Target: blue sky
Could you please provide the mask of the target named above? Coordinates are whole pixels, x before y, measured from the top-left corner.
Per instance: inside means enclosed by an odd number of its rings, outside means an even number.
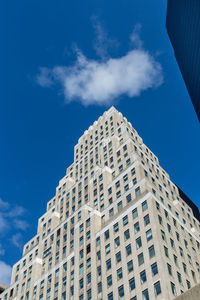
[[[73,148],[84,131],[112,104],[127,117],[149,147],[158,157],[161,164],[171,176],[172,181],[179,185],[192,200],[199,206],[199,170],[200,166],[199,153],[200,144],[199,133],[199,124],[179,70],[165,29],[166,1],[124,0],[88,0],[58,1],[48,0],[13,1],[0,2],[0,23],[3,48],[0,48],[1,67],[0,110],[0,135],[1,139],[0,160],[0,269],[4,271],[4,279],[0,270],[0,281],[7,281],[10,273],[10,265],[14,264],[21,256],[23,244],[29,240],[36,232],[38,218],[45,212],[47,202],[54,195],[59,179],[63,177],[66,169],[73,161]],[[122,76],[123,71],[129,69],[128,76]],[[100,73],[107,82],[98,80]],[[111,70],[111,78],[107,77]],[[113,84],[111,89],[109,78]]]

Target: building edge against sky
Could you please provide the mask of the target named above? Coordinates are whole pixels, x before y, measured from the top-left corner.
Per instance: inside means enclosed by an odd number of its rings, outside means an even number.
[[[60,300],[71,299],[101,299],[105,300],[120,299],[140,300],[157,299],[171,300],[200,282],[200,245],[199,214],[198,208],[185,196],[171,180],[169,176],[159,163],[158,159],[145,144],[131,124],[115,108],[111,107],[85,131],[74,148],[74,162],[67,169],[66,175],[61,179],[56,189],[56,194],[47,204],[47,212],[39,218],[37,233],[29,242],[24,245],[23,256],[13,267],[10,287],[0,295],[0,299],[4,300],[13,299],[19,300],[38,299]]]
[[[200,53],[200,0],[168,0],[167,11],[166,26],[169,37],[172,45],[174,49],[174,53],[181,72],[186,86],[195,110],[198,118],[200,122]]]

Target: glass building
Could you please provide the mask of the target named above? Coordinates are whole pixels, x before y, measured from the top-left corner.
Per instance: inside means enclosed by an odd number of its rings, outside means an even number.
[[[168,0],[167,11],[167,16],[166,25],[169,37],[172,45],[174,49],[174,53],[181,72],[189,94],[199,120],[200,122],[200,0]]]

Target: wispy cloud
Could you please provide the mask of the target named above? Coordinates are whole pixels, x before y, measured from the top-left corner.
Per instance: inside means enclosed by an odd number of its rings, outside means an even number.
[[[3,210],[7,210],[9,207],[9,203],[2,200],[2,198],[0,198],[0,209]]]
[[[52,71],[49,69],[45,67],[40,67],[39,70],[40,71],[38,76],[37,77],[37,81],[40,86],[45,87],[51,87],[49,86],[53,85],[54,81],[52,74]]]
[[[15,219],[14,220],[14,224],[16,228],[24,231],[29,227],[29,225],[25,220]]]
[[[0,255],[4,255],[5,254],[5,250],[2,245],[1,243],[0,246]]]
[[[142,28],[142,25],[140,24],[136,24],[130,36],[130,39],[132,47],[135,47],[139,49],[142,49],[143,45],[143,43],[140,37],[140,33]]]
[[[133,98],[140,95],[144,91],[151,88],[155,88],[162,84],[163,81],[162,68],[160,64],[148,51],[143,48],[139,33],[141,26],[137,25],[134,29],[130,37],[132,49],[122,56],[116,58],[108,57],[104,60],[100,59],[100,60],[89,59],[79,50],[76,51],[77,58],[75,63],[71,66],[56,66],[51,69],[41,68],[37,78],[38,85],[48,87],[57,82],[61,84],[66,103],[79,100],[85,106],[93,104],[100,105],[110,105],[118,98],[123,95]],[[105,50],[102,46],[105,35],[98,23],[96,24],[97,40],[98,41],[96,49],[100,56],[106,56]]]
[[[21,249],[23,246],[23,238],[21,233],[17,233],[13,235],[10,240],[11,240],[12,244],[21,250]]]
[[[8,232],[12,234],[13,234],[10,240],[10,242],[14,245],[19,248],[21,248],[22,244],[22,236],[20,232],[18,231],[25,231],[28,227],[29,225],[26,220],[24,220],[27,210],[23,207],[18,205],[14,206],[10,205],[9,203],[4,201],[0,198],[0,238],[4,236],[4,243],[5,241],[5,236],[8,236]],[[0,255],[2,255],[6,252],[2,245],[1,240],[0,241]]]
[[[9,223],[5,216],[0,211],[0,233],[4,232],[5,231],[9,228]]]
[[[107,33],[102,25],[96,16],[94,16],[90,19],[92,19],[93,28],[94,28],[95,37],[94,44],[94,49],[99,57],[104,60],[108,58],[109,56],[108,51],[110,48],[117,47],[118,45],[118,41],[113,39],[109,38]]]
[[[24,207],[20,206],[16,205],[18,206],[16,206],[10,210],[7,214],[7,216],[11,218],[16,217],[18,217],[24,215],[26,211]]]
[[[11,266],[2,261],[0,261],[0,282],[4,284],[9,285],[10,283],[11,276],[12,272],[12,270]]]

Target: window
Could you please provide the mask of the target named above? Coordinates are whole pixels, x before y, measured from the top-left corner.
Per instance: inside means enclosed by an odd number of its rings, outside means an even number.
[[[133,185],[136,185],[137,183],[137,178],[135,177],[132,181]]]
[[[141,237],[140,237],[136,239],[136,248],[138,249],[142,246],[142,242]]]
[[[84,267],[82,263],[79,267],[79,271],[80,275],[83,273],[84,269]]]
[[[82,289],[84,285],[83,278],[79,281],[79,288]]]
[[[134,220],[138,215],[138,212],[136,207],[132,212],[132,216]]]
[[[140,195],[141,191],[140,192],[140,187],[138,187],[135,189],[135,193],[136,197]]]
[[[146,209],[148,208],[147,201],[144,201],[142,204],[142,211],[148,210]]]
[[[189,264],[192,264],[191,256],[190,255],[186,255],[188,256],[188,260]]]
[[[115,233],[118,232],[119,228],[118,223],[117,223],[115,224],[114,224],[113,228]]]
[[[67,281],[66,275],[63,279],[63,287],[67,286],[66,285]]]
[[[127,203],[131,202],[131,198],[132,200],[131,195],[132,194],[128,194],[126,197],[126,199]]]
[[[138,262],[139,266],[143,264],[144,262],[144,258],[143,253],[140,253],[138,256]]]
[[[112,207],[109,211],[109,217],[112,217],[114,214],[114,209]]]
[[[128,224],[128,216],[124,216],[126,217],[123,217],[123,224],[124,226]]]
[[[135,289],[135,279],[133,278],[132,277],[129,281],[129,287],[131,291]]]
[[[155,283],[154,286],[154,291],[156,296],[160,294],[161,294],[161,290],[160,281],[159,281]]]
[[[98,266],[97,268],[97,272],[98,276],[101,276],[101,266]]]
[[[91,265],[91,258],[87,259],[87,267],[88,269]]]
[[[108,259],[106,262],[106,266],[107,270],[111,269],[111,259]]]
[[[152,246],[148,248],[149,254],[149,258],[151,258],[155,256],[155,252],[154,245],[152,245]]]
[[[126,256],[128,256],[132,253],[131,244],[130,244],[126,246]]]
[[[147,231],[146,234],[147,242],[151,240],[152,238],[152,230],[151,229]]]
[[[175,284],[172,282],[170,282],[171,286],[171,290],[173,295],[176,296],[177,295],[176,290]]]
[[[119,211],[123,208],[122,201],[120,201],[117,205],[118,211]]]
[[[112,292],[108,294],[108,300],[113,300],[113,293]]]
[[[62,292],[62,296],[61,300],[66,300],[66,292],[64,292],[63,294]]]
[[[167,222],[168,231],[171,235],[172,232],[171,227]]]
[[[63,266],[63,272],[66,272],[67,270],[67,264],[66,262]]]
[[[115,246],[116,249],[120,244],[120,238],[118,237],[114,240]]]
[[[183,257],[183,250],[180,246],[179,248],[179,251],[181,256]]]
[[[106,255],[110,253],[110,244],[107,244],[105,247],[105,251]]]
[[[52,276],[51,273],[48,277],[48,279],[47,283],[50,284],[51,282]]]
[[[145,270],[141,272],[140,275],[141,284],[144,284],[142,283],[146,282],[147,278],[146,277],[146,271]]]
[[[183,264],[183,269],[186,274],[187,272],[187,268],[185,263],[181,263]]]
[[[161,235],[163,240],[166,241],[165,232],[161,230]]]
[[[170,264],[167,264],[168,271],[169,275],[173,276],[172,275],[172,269]]]
[[[143,291],[142,294],[142,300],[149,300],[149,296],[148,289],[147,289]]]
[[[124,286],[122,285],[118,288],[118,292],[119,298],[122,298],[124,295]]]
[[[90,288],[87,292],[87,300],[91,300],[92,298],[92,293]]]
[[[165,215],[166,219],[169,219],[169,216],[167,211],[165,209]]]
[[[116,188],[119,188],[120,186],[120,181],[117,181],[115,184]]]
[[[178,271],[177,273],[177,277],[180,284],[182,284],[182,278],[180,273]]]
[[[128,174],[125,174],[123,177],[124,182],[126,182],[128,179]]]
[[[190,281],[186,280],[188,290],[189,289],[191,288],[191,284]]]
[[[124,233],[124,239],[125,241],[129,239],[130,237],[130,233],[128,228]]]
[[[163,221],[161,216],[159,215],[158,214],[159,224],[162,225],[163,225]]]
[[[100,281],[98,284],[98,293],[101,293],[102,291],[102,283]]]
[[[144,218],[144,225],[147,226],[150,222],[149,214],[147,214]]]
[[[122,268],[119,268],[117,271],[117,279],[120,280],[123,276]]]
[[[134,232],[137,233],[141,230],[140,229],[139,222],[138,222],[134,224]]]
[[[88,273],[87,276],[87,283],[88,285],[91,281],[91,273]]]
[[[112,275],[109,275],[107,278],[107,287],[113,286],[112,285]]]
[[[135,169],[134,167],[131,171],[132,176],[135,175]]]
[[[96,246],[97,248],[100,244],[100,238],[99,236],[96,240]]]
[[[129,274],[132,270],[133,272],[133,261],[132,260],[127,263],[127,267]]]
[[[116,256],[116,263],[119,263],[121,260],[121,252],[119,251],[120,252],[116,253],[115,258]]]
[[[105,240],[109,239],[109,230],[107,230],[104,234]]]
[[[155,263],[151,265],[152,276],[156,276],[154,275],[158,274],[158,270],[157,263]]]

